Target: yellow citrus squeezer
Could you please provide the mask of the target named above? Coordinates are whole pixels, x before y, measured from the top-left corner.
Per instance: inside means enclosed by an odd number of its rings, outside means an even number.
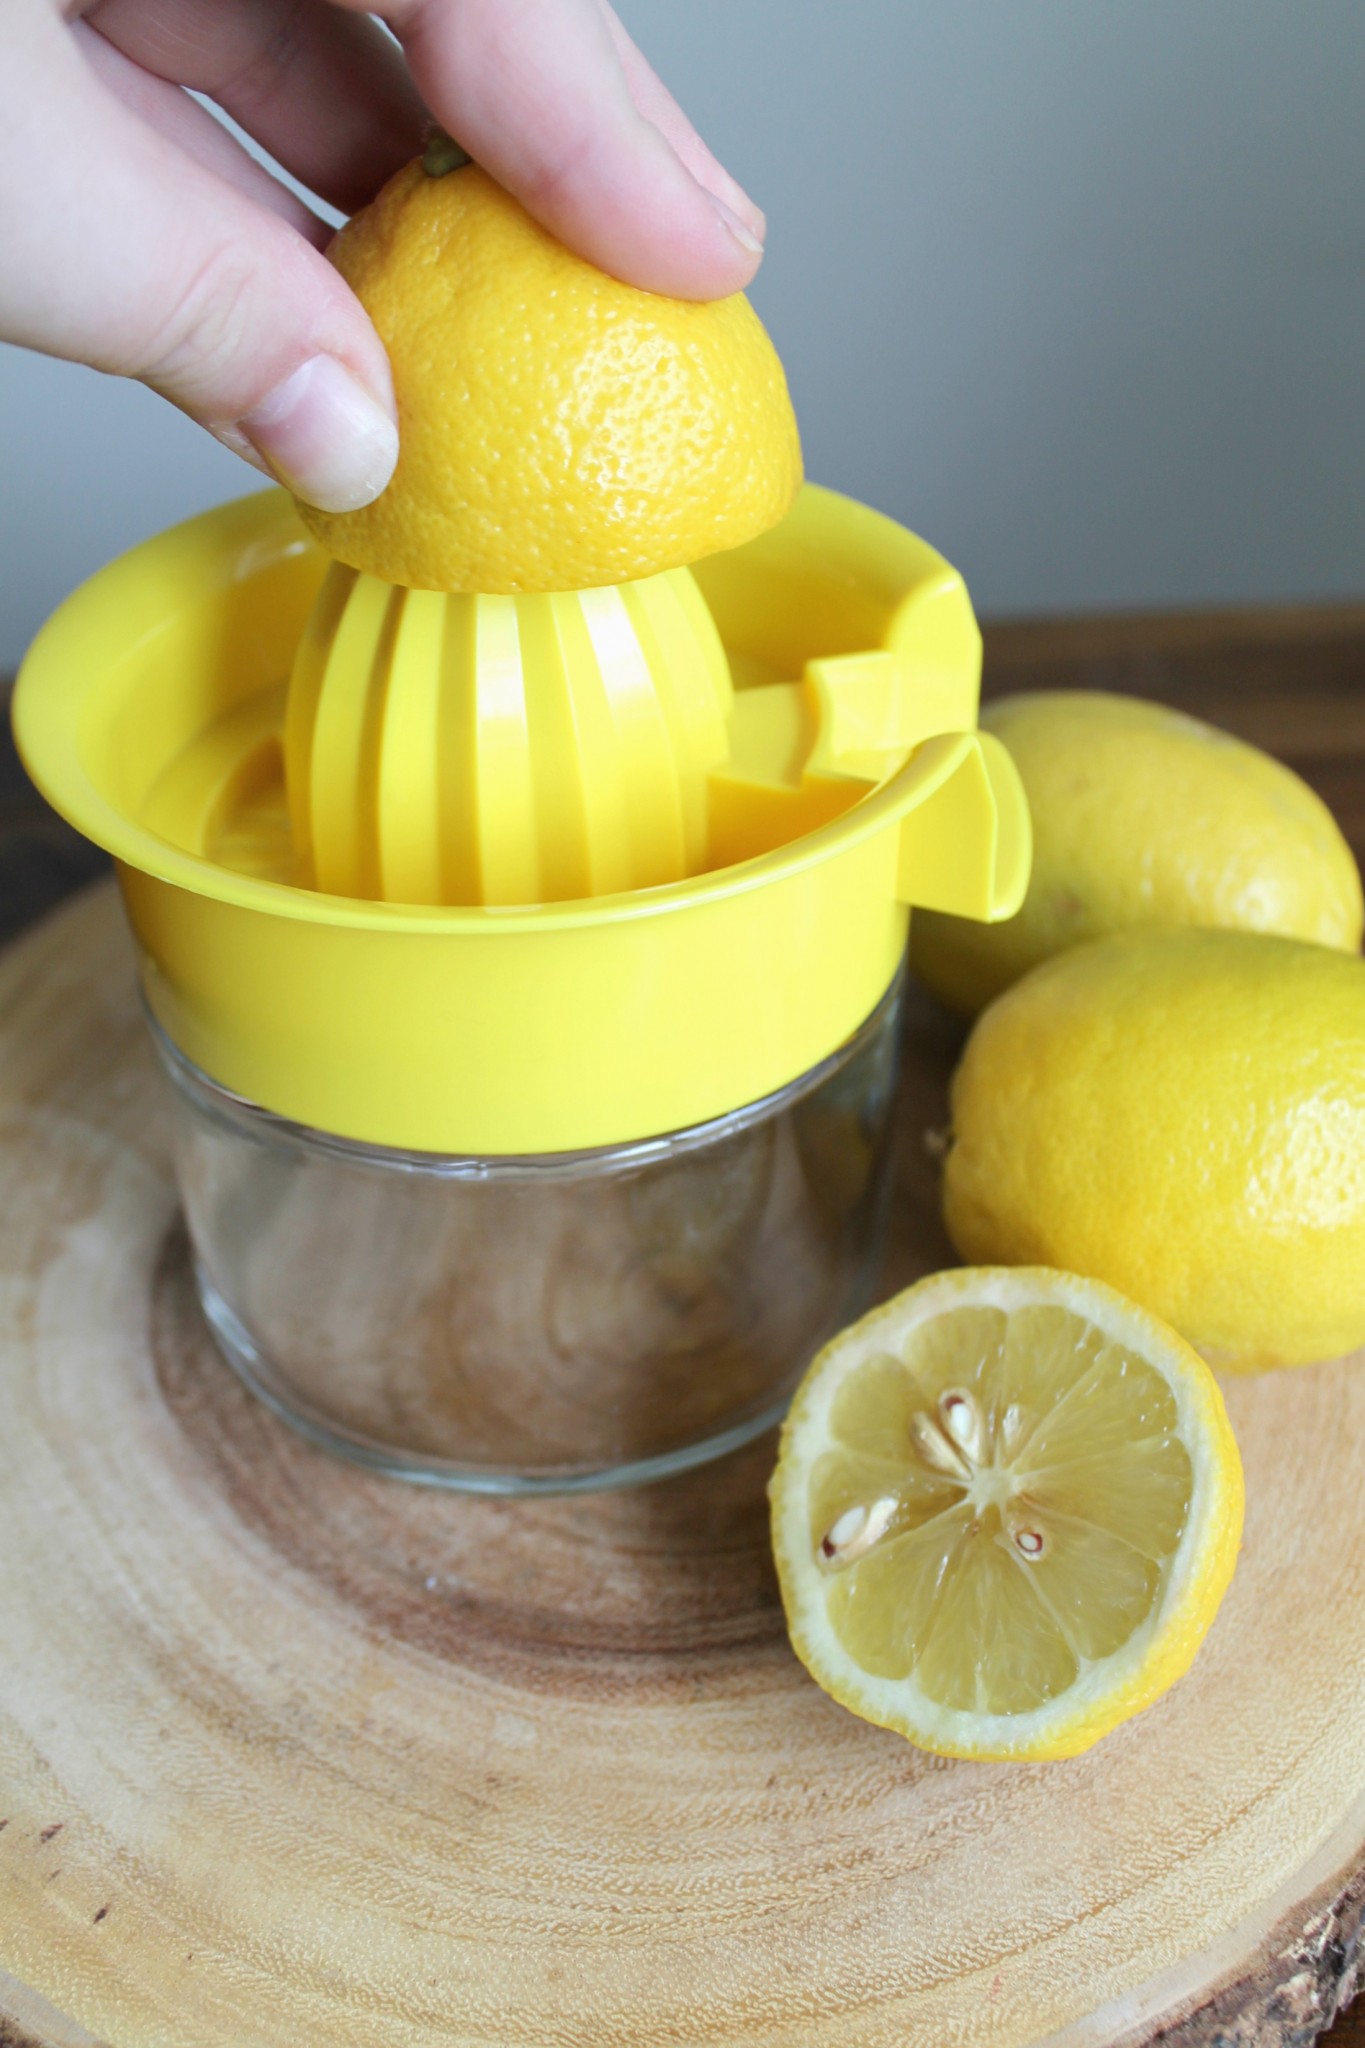
[[[980,640],[962,580],[930,547],[878,513],[809,485],[788,517],[763,537],[694,566],[616,589],[512,598],[406,592],[328,562],[279,491],[241,500],[155,538],[99,573],[49,620],[26,660],[15,698],[16,733],[31,774],[60,811],[116,857],[151,1013],[188,1059],[226,1088],[296,1122],[376,1144],[472,1154],[541,1154],[628,1141],[697,1124],[772,1093],[827,1056],[874,1010],[899,968],[912,904],[997,920],[1021,903],[1031,855],[1026,801],[1007,754],[976,728]]]
[[[728,553],[617,588],[502,596],[405,590],[328,561],[282,491],[223,507],[132,550],[69,598],[34,642],[16,690],[15,727],[31,773],[60,811],[115,855],[155,1041],[171,1085],[175,1155],[201,1301],[220,1348],[250,1386],[317,1443],[423,1484],[512,1492],[633,1484],[718,1454],[771,1425],[813,1349],[867,1305],[888,1217],[901,966],[913,904],[995,919],[1017,908],[1027,881],[1031,834],[1020,782],[1000,744],[976,731],[980,639],[962,581],[928,545],[864,506],[808,486],[780,525]]]
[[[619,590],[504,599],[399,591],[328,563],[281,492],[265,493],[212,512],[135,549],[69,598],[33,644],[16,691],[15,730],[32,775],[60,811],[116,856],[151,1012],[189,1059],[226,1087],[294,1121],[380,1144],[472,1153],[541,1153],[619,1142],[695,1124],[770,1093],[825,1057],[873,1010],[899,968],[913,903],[990,920],[1011,915],[1023,898],[1031,852],[1026,803],[1008,755],[976,726],[980,640],[961,578],[926,544],[868,508],[809,485],[779,527],[729,554]]]

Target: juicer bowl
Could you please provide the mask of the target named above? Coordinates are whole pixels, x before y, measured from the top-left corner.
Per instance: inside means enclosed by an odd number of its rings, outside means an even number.
[[[961,578],[928,545],[870,509],[807,485],[789,518],[763,538],[694,568],[735,677],[737,745],[729,776],[711,792],[713,866],[665,886],[537,905],[416,905],[325,894],[300,883],[286,805],[282,746],[285,683],[327,564],[281,491],[240,500],[160,536],[98,573],[50,618],[22,666],[13,705],[16,739],[33,779],[61,813],[115,856],[149,1009],[170,1040],[218,1084],[292,1121],[367,1143],[475,1156],[591,1149],[693,1127],[772,1094],[816,1066],[863,1025],[899,971],[912,903],[990,919],[1012,914],[1024,897],[1030,858],[1029,816],[1017,773],[1000,743],[976,732],[981,640]]]

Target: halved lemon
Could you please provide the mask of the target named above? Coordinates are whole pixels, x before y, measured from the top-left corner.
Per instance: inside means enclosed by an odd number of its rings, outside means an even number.
[[[984,1759],[1042,1759],[1075,1755],[1157,1698],[1187,1670],[1231,1581],[1245,1508],[1242,1466],[1217,1382],[1197,1353],[1164,1324],[1102,1283],[1043,1268],[977,1268],[948,1272],[923,1281],[838,1336],[814,1361],[789,1412],[770,1489],[775,1556],[792,1644],[818,1684],[853,1712],[939,1754]]]

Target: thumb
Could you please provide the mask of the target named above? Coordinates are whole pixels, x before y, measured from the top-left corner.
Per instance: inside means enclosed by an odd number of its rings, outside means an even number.
[[[392,475],[399,441],[386,354],[364,311],[336,271],[298,229],[180,151],[104,90],[63,38],[61,47],[46,51],[45,78],[19,104],[52,105],[52,65],[71,65],[59,88],[70,119],[59,151],[41,134],[11,131],[0,153],[0,190],[18,191],[23,203],[7,207],[7,250],[0,276],[0,333],[24,345],[142,380],[309,502],[329,511],[352,510],[376,497]]]

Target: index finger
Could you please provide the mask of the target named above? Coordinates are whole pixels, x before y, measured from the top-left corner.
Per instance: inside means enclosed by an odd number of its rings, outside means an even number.
[[[756,271],[763,250],[750,225],[689,170],[662,131],[635,104],[609,24],[597,0],[391,0],[383,13],[402,42],[422,97],[437,119],[490,174],[522,200],[530,212],[570,247],[625,281],[680,298],[718,298],[743,288]]]

